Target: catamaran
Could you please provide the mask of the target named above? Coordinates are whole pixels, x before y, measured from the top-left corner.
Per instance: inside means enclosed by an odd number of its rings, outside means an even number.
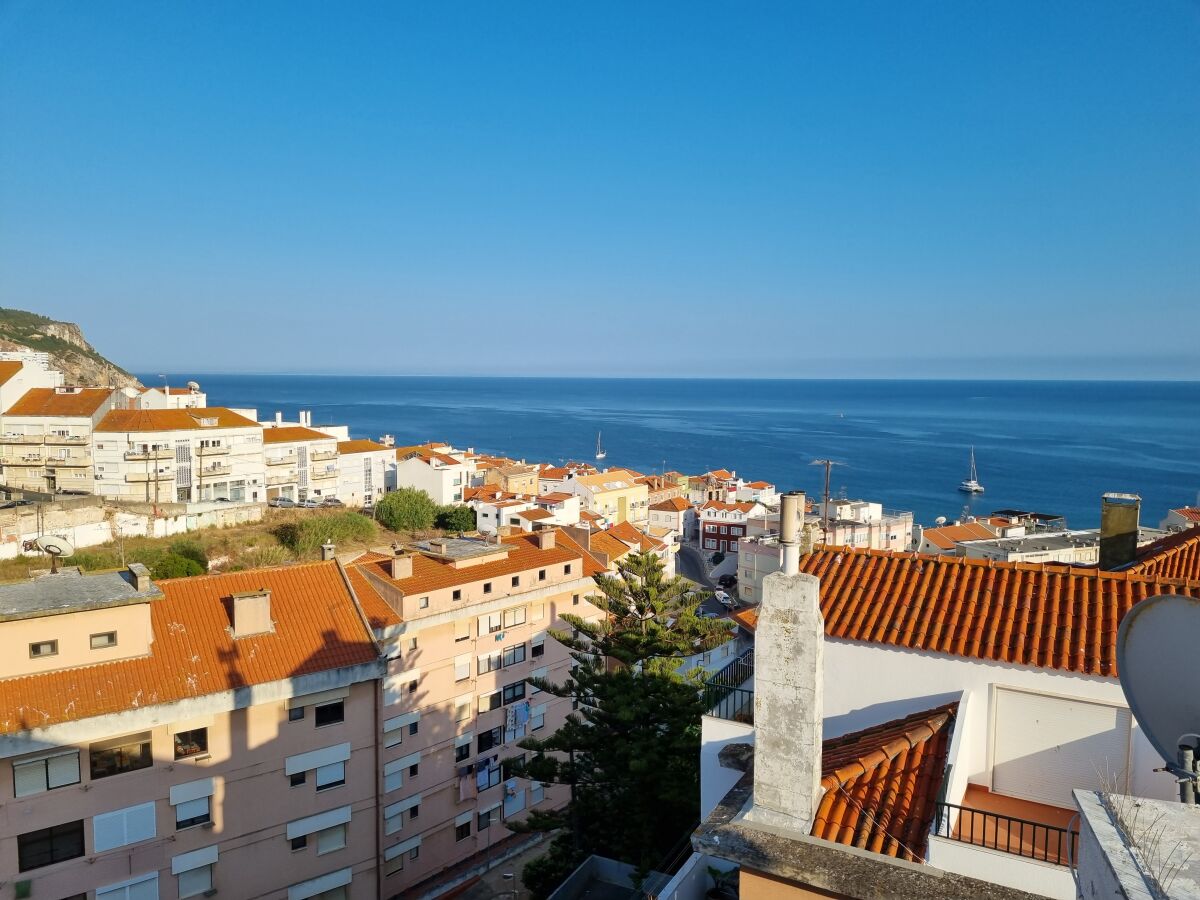
[[[970,451],[970,473],[968,478],[960,483],[959,490],[968,493],[982,493],[986,490],[978,480],[973,445]]]
[[[601,432],[598,431],[597,436],[595,458],[598,460],[603,459],[607,456],[607,452],[603,449],[601,441]]]

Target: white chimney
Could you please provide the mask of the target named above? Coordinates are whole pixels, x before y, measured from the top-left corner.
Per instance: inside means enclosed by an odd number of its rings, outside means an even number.
[[[233,616],[233,635],[235,639],[274,631],[274,625],[271,617],[270,592],[267,588],[256,591],[236,594],[232,594]]]
[[[283,420],[281,411],[275,411],[275,425],[278,426],[282,425]]]
[[[791,491],[781,497],[780,527],[782,554],[782,572],[787,575],[795,575],[799,573],[800,546],[800,528],[803,521],[805,505],[803,492]]]
[[[803,513],[802,496],[794,493],[785,496],[781,524],[784,570],[765,577],[755,641],[754,710],[755,751],[753,807],[746,817],[752,821],[808,835],[821,799],[823,704],[823,653],[824,623],[819,604],[821,582],[811,575],[797,574],[800,548],[795,503]]]

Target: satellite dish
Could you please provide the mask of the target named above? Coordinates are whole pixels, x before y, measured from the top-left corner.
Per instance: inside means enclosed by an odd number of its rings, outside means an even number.
[[[935,525],[939,527],[944,526],[948,519],[944,516],[940,516],[935,519]]]
[[[1195,649],[1200,640],[1200,599],[1173,595],[1162,595],[1137,603],[1121,621],[1117,641],[1117,659],[1120,683],[1133,714],[1152,745],[1172,770],[1178,765],[1178,746],[1185,741],[1194,748],[1200,741],[1200,694],[1188,689],[1195,663]]]
[[[194,392],[199,392],[200,386],[198,382],[194,381],[188,381],[186,385],[188,389]]]
[[[34,540],[34,546],[51,556],[51,575],[58,572],[58,558],[62,556],[73,556],[75,549],[72,544],[64,538],[52,535],[44,535]]]

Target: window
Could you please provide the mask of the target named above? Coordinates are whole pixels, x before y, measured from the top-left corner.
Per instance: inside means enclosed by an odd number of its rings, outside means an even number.
[[[339,762],[319,767],[316,770],[316,788],[318,792],[345,784],[345,762]]]
[[[478,830],[488,829],[495,816],[496,808],[481,811],[478,815],[478,822],[477,826]]]
[[[306,772],[298,772],[289,776],[289,781],[291,788],[305,784],[306,780]]]
[[[212,889],[212,870],[213,866],[209,864],[178,873],[178,896],[182,899],[202,895]]]
[[[501,652],[495,652],[478,656],[477,672],[481,675],[502,668],[502,662],[503,656]]]
[[[530,730],[533,731],[539,730],[545,727],[545,706],[543,705],[532,709],[530,717]]]
[[[289,709],[288,716],[289,721],[301,721],[305,716],[305,707],[300,706]]]
[[[512,627],[524,624],[526,621],[527,610],[523,606],[503,611],[503,623],[505,628]]]
[[[419,609],[427,609],[429,606],[429,596],[424,596],[419,599]]]
[[[470,755],[470,744],[466,743],[455,747],[455,762],[461,762],[467,759]]]
[[[416,777],[419,773],[419,763],[414,763],[409,766],[408,771],[409,777]]]
[[[38,658],[51,657],[57,655],[58,651],[58,644],[57,639],[39,642],[29,644],[29,652],[30,658]]]
[[[706,539],[705,544],[706,549],[715,549],[718,543],[714,540]]]
[[[503,688],[503,706],[515,702],[524,698],[526,694],[526,684],[523,680],[522,681],[507,685]]]
[[[297,851],[305,849],[307,846],[307,835],[301,835],[301,836],[291,839],[290,846],[292,851]]]
[[[492,582],[485,582],[483,586],[483,593],[486,595],[492,592]]]
[[[469,653],[455,657],[454,662],[454,673],[455,681],[457,682],[469,679],[470,675],[470,658]]]
[[[721,525],[720,528],[720,533],[722,534],[726,534],[727,532],[727,528],[725,525]]]
[[[545,581],[547,577],[547,570],[541,569],[538,573],[538,581]]]
[[[500,691],[496,691],[487,694],[481,695],[479,699],[479,712],[482,713],[497,709],[502,706],[501,698],[502,696]]]
[[[316,832],[317,856],[322,855],[342,849],[346,847],[347,827],[344,823]]]
[[[454,721],[457,723],[465,721],[471,718],[471,698],[469,695],[457,699],[455,703]]]
[[[80,820],[18,835],[18,857],[19,871],[23,872],[79,857],[84,855],[84,822]]]
[[[572,564],[569,563],[564,565],[564,575],[568,575],[572,574]]]
[[[534,636],[531,642],[530,656],[535,658],[544,656],[545,650],[545,635]]]
[[[717,526],[714,524],[706,524],[705,529],[706,533],[715,533]]]
[[[489,731],[483,732],[477,737],[478,753],[483,753],[502,743],[502,728],[498,726]]]
[[[78,751],[70,751],[49,756],[13,763],[14,797],[22,797],[65,786],[80,783],[79,756]]]
[[[117,635],[115,631],[91,634],[90,639],[90,646],[93,650],[113,647],[117,645]]]
[[[479,635],[490,634],[501,631],[503,627],[503,622],[501,613],[497,612],[479,617]]]
[[[205,824],[211,821],[210,797],[205,796],[192,800],[185,801],[175,805],[176,819],[176,829],[179,830]]]
[[[411,860],[416,860],[419,856],[420,847],[416,846],[409,850],[408,857]]]
[[[452,595],[452,600],[457,601],[462,599],[462,589],[454,589]]]
[[[580,604],[581,598],[579,594],[574,594],[572,600],[572,604],[576,606]]]
[[[156,836],[156,803],[150,802],[92,816],[93,834],[93,852],[97,853],[151,839]]]
[[[464,840],[471,836],[471,824],[469,820],[468,821],[458,825],[455,828],[455,838],[456,842]]]
[[[207,738],[207,727],[175,733],[173,737],[174,753],[174,759],[179,760],[208,753]]]
[[[315,727],[321,727],[333,724],[344,722],[344,700],[339,700],[335,702],[319,705],[315,707]]]
[[[470,639],[470,620],[466,619],[460,619],[455,621],[455,630],[454,639],[456,643]]]
[[[477,781],[477,791],[480,792],[499,785],[501,780],[501,765],[495,764],[490,766],[481,764],[477,769],[476,773]]]
[[[532,684],[532,681],[538,679],[547,679],[549,667],[544,666],[531,671],[529,676],[530,686],[530,694],[535,695],[541,692],[541,689]]]
[[[414,803],[409,809],[409,817],[410,821],[419,817],[420,811],[420,807],[419,803]]]
[[[519,587],[520,581],[519,576],[513,576],[511,579],[511,586],[515,588],[515,587]]]
[[[534,604],[531,609],[530,616],[530,621],[537,622],[543,620],[545,613],[545,604]]]
[[[410,652],[414,651],[418,649],[418,638],[415,636],[409,639],[409,643],[408,648]]]
[[[410,736],[418,734],[419,728],[419,722],[413,722],[408,725],[408,732]]]
[[[151,749],[151,734],[147,732],[141,734],[115,739],[91,745],[89,749],[91,778],[96,779],[150,767],[153,763]]]
[[[506,667],[526,661],[526,646],[523,642],[522,644],[507,648],[503,652],[503,666]]]

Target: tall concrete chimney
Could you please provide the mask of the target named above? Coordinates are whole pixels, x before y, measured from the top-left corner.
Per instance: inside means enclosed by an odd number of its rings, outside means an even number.
[[[334,559],[336,555],[336,546],[331,542],[326,542],[321,547],[321,559],[324,561],[329,561]]]
[[[755,637],[754,707],[755,751],[753,808],[746,816],[752,821],[805,834],[809,833],[821,798],[823,706],[823,650],[824,624],[819,604],[820,582],[813,576],[795,573],[799,561],[798,528],[795,518],[786,514],[798,500],[795,493],[784,497],[783,541],[784,570],[767,576],[763,582],[763,595]]]
[[[1136,557],[1140,510],[1140,496],[1134,494],[1109,492],[1102,495],[1101,530],[1099,552],[1099,569],[1104,570],[1113,570],[1132,563]]]
[[[780,526],[782,557],[782,572],[787,575],[796,575],[799,571],[800,547],[800,531],[803,520],[805,505],[805,494],[800,491],[792,491],[783,495],[781,499]]]

